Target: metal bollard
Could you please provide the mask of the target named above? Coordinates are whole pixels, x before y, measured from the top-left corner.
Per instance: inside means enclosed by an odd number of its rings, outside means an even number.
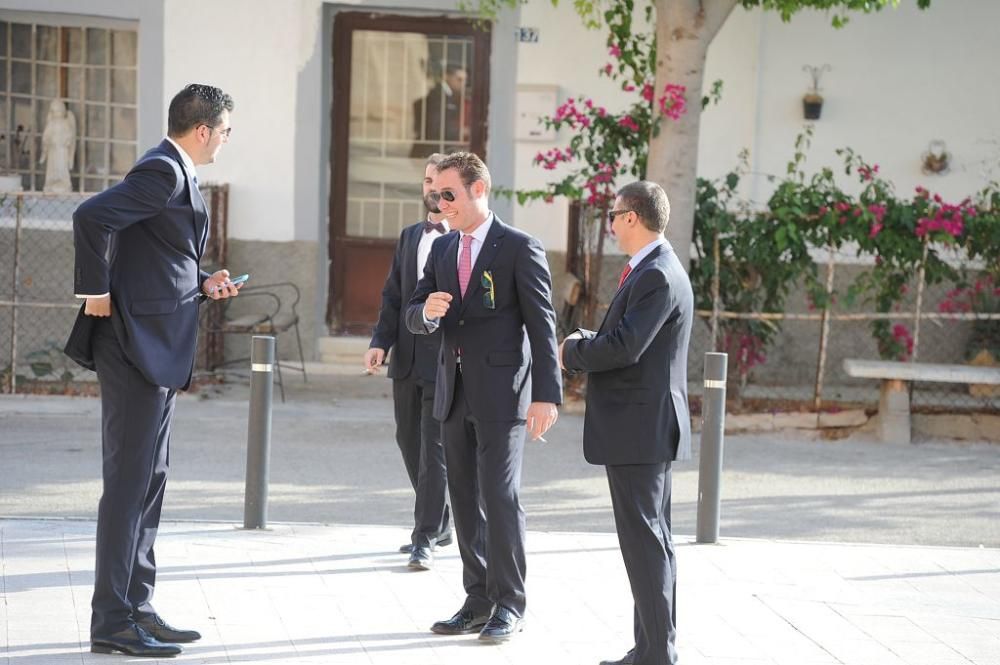
[[[271,336],[253,336],[251,343],[251,387],[248,424],[248,436],[244,516],[244,529],[266,529],[270,439],[273,384],[272,375],[275,362],[275,338]]]
[[[721,476],[723,459],[724,428],[726,400],[727,353],[707,352],[704,360],[703,423],[701,437],[696,538],[697,543],[716,543],[718,539],[721,502]]]

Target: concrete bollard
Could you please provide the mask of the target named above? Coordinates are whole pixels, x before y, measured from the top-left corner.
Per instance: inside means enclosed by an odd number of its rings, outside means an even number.
[[[697,543],[716,543],[719,536],[719,523],[721,507],[721,478],[723,459],[724,427],[726,403],[727,357],[725,353],[707,352],[704,360],[703,421],[701,437],[696,537]]]
[[[273,370],[275,363],[275,338],[271,336],[253,336],[251,343],[251,387],[249,408],[247,458],[244,513],[244,529],[266,529],[272,403],[273,387]]]

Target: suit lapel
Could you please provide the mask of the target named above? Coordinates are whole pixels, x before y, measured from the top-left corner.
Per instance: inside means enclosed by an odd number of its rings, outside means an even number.
[[[613,310],[614,303],[629,289],[634,277],[659,256],[663,255],[667,252],[673,250],[667,241],[655,248],[646,256],[642,259],[639,263],[628,275],[609,303],[604,319],[601,324],[599,330],[603,330],[609,316]]]
[[[494,215],[492,224],[473,267],[467,292],[461,302],[460,310],[464,311],[466,305],[474,300],[482,289],[482,272],[490,268],[499,251],[506,232],[506,226]],[[456,281],[457,279],[457,257],[456,259]]]
[[[460,235],[457,231],[449,241],[445,250],[443,260],[443,265],[436,275],[439,287],[444,291],[450,293],[455,301],[461,301],[461,297],[458,280],[457,269],[457,260]]]
[[[199,260],[204,253],[208,235],[208,212],[207,207],[198,187],[195,182],[193,173],[189,173],[184,160],[175,147],[170,141],[164,139],[160,145],[160,149],[178,163],[186,177],[190,204],[193,212],[193,231]]]
[[[403,239],[402,254],[400,283],[403,299],[408,298],[414,290],[417,277],[417,268],[418,250],[423,231],[421,226],[414,225],[410,227]]]

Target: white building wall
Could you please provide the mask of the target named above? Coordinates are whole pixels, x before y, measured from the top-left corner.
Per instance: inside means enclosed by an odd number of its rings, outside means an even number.
[[[216,85],[234,97],[233,135],[218,157],[218,163],[200,168],[200,180],[230,183],[230,237],[269,241],[289,241],[294,239],[295,148],[294,141],[297,74],[303,65],[303,55],[319,36],[319,3],[308,0],[293,3],[286,0],[171,0],[164,5],[164,30],[167,55],[164,66],[164,99],[168,100],[187,83],[198,82]]]

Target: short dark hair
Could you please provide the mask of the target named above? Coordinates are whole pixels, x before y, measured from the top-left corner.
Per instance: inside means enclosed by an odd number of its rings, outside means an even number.
[[[222,110],[232,111],[234,107],[233,99],[219,88],[201,84],[189,84],[173,97],[168,109],[168,136],[173,137],[182,136],[192,129],[202,124],[215,128],[221,121]]]
[[[654,182],[641,180],[625,185],[618,191],[618,195],[624,208],[635,212],[647,229],[662,233],[666,228],[669,220],[670,206],[668,198],[662,187]]]
[[[475,181],[480,180],[485,183],[485,193],[488,194],[491,188],[491,179],[490,174],[486,166],[478,156],[470,152],[455,152],[444,157],[436,166],[437,173],[441,173],[449,169],[453,169],[457,171],[467,191]]]

